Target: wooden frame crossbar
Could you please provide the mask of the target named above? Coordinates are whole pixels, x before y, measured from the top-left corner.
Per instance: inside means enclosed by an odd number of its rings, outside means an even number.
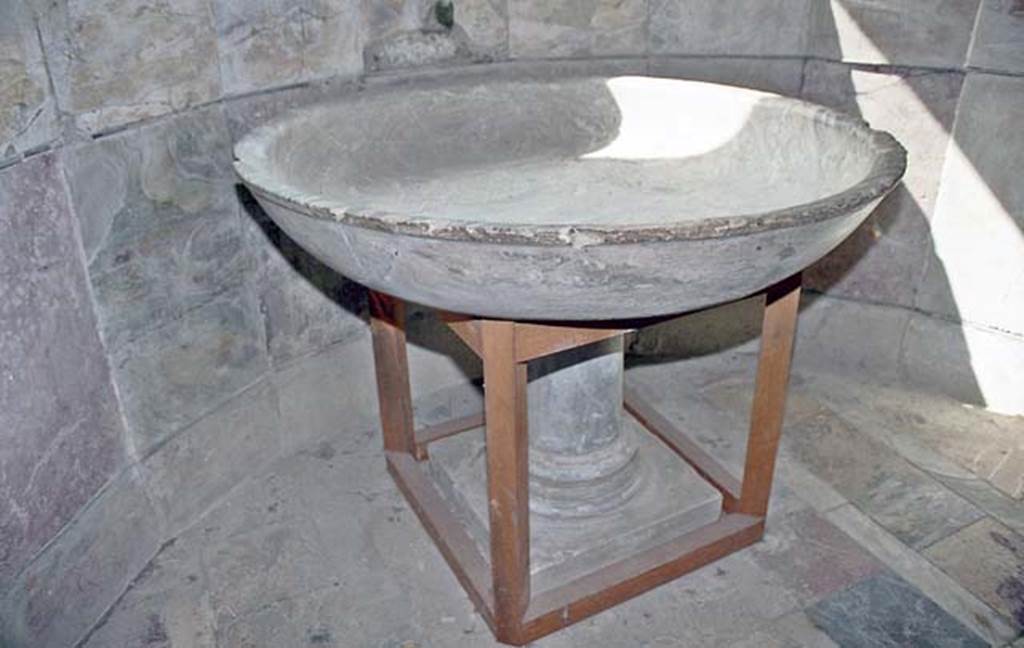
[[[379,292],[371,292],[371,323],[384,447],[389,472],[499,642],[522,645],[581,620],[758,541],[763,534],[782,421],[800,294],[800,274],[765,289],[761,344],[743,475],[736,476],[635,392],[626,388],[623,407],[688,463],[723,495],[722,514],[716,521],[547,591],[530,592],[526,367],[531,360],[617,336],[630,329],[612,325],[546,324],[483,319],[452,313],[440,313],[445,322],[484,362],[485,412],[414,430],[404,324],[404,303]],[[429,459],[428,444],[485,424],[490,538],[489,557],[481,553],[421,464]]]

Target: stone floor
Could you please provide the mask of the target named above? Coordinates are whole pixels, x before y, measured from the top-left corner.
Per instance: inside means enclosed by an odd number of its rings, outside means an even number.
[[[763,542],[534,644],[540,648],[579,646],[964,646],[1015,645],[1024,626],[1024,453],[1022,420],[1002,417],[929,396],[867,386],[829,375],[794,375],[768,530]],[[301,646],[482,648],[497,645],[385,472],[376,430],[367,431],[325,438],[242,482],[190,529],[165,545],[83,643],[87,648],[156,647],[297,647]],[[698,441],[725,461],[737,466],[743,452],[742,431],[751,391],[753,356],[731,352],[703,359],[641,363],[630,368],[627,379],[687,430],[702,430]],[[473,405],[473,393],[446,394],[417,411],[422,420],[443,418]]]

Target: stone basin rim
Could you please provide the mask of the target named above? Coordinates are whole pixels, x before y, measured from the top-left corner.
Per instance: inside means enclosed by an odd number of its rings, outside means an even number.
[[[307,112],[323,106],[344,103],[347,94],[293,109],[250,132],[234,146],[234,169],[242,182],[257,198],[313,218],[399,235],[454,241],[513,245],[589,247],[595,245],[633,244],[664,241],[718,239],[811,224],[846,215],[875,201],[889,192],[899,183],[906,169],[907,155],[903,146],[888,132],[872,129],[866,121],[839,111],[794,98],[764,92],[772,99],[832,128],[843,129],[867,141],[875,156],[871,169],[862,180],[833,195],[788,207],[752,214],[715,217],[670,223],[622,224],[495,223],[433,216],[426,218],[375,210],[357,210],[326,197],[301,192],[274,175],[267,150],[279,135]],[[566,74],[565,79],[605,78],[609,75],[582,75]],[[717,86],[745,88],[728,84],[708,83]]]

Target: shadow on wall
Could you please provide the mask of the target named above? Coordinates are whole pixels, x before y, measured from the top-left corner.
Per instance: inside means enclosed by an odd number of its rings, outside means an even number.
[[[960,68],[968,53],[966,38],[944,38],[940,19],[933,35],[919,25],[911,39],[893,37],[906,29],[906,16],[869,11],[863,3],[835,0],[817,5],[814,58],[806,62],[802,97],[862,117],[875,127],[892,132],[909,150],[909,166],[903,182],[850,238],[807,272],[798,364],[861,373],[880,383],[894,382],[1007,414],[1024,414],[1019,375],[1024,317],[1019,286],[1024,275],[1024,238],[1021,224],[1024,189],[1008,155],[1024,147],[1019,125],[1024,84],[1020,78],[948,70],[898,67],[892,63],[916,58],[936,67]],[[632,348],[639,354],[695,355],[729,349],[753,351],[759,323],[759,310],[740,303],[680,320],[671,330],[644,332]],[[974,10],[965,3],[946,7],[963,23]],[[871,63],[837,63],[845,59]]]
[[[343,277],[311,255],[288,237],[269,217],[248,189],[239,183],[235,188],[243,211],[243,218],[251,220],[256,226],[264,239],[264,246],[277,254],[300,276],[326,300],[356,317],[367,321],[368,315],[366,288]],[[478,358],[436,316],[432,310],[412,303],[407,312],[407,333],[412,355],[418,349],[450,358],[461,375],[467,380],[472,381],[482,376],[482,370]],[[273,340],[274,335],[272,329],[267,336]],[[274,326],[273,322],[268,322],[269,329]]]
[[[362,287],[339,276],[331,269],[309,254],[290,239],[269,217],[248,189],[239,183],[236,187],[236,192],[243,211],[243,217],[251,219],[262,233],[266,245],[272,248],[301,276],[324,297],[354,316],[365,319],[367,311],[367,301]]]

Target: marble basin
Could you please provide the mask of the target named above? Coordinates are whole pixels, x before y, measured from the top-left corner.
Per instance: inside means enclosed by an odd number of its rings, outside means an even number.
[[[320,105],[299,109],[249,134],[235,147],[236,171],[270,216],[289,236],[335,270],[366,286],[433,307],[480,316],[526,320],[605,320],[665,315],[704,307],[752,294],[812,264],[848,236],[903,176],[906,152],[889,134],[873,130],[858,119],[809,103],[733,86],[638,76],[570,76],[543,78],[512,74],[474,75],[452,72],[444,77],[374,85]]]

